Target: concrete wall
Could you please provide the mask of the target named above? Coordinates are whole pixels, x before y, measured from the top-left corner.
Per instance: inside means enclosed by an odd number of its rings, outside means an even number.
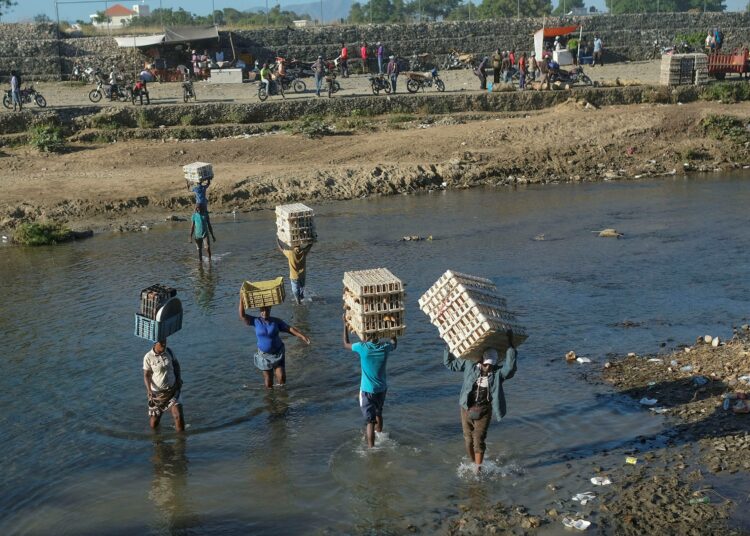
[[[414,53],[426,52],[439,57],[454,49],[486,55],[498,47],[503,49],[532,50],[532,33],[542,25],[542,20],[526,18],[455,22],[312,27],[308,28],[274,28],[231,32],[236,50],[247,49],[257,56],[266,57],[276,54],[310,61],[320,54],[330,58],[338,55],[341,40],[351,47],[350,55],[356,57],[360,42],[383,41],[388,52],[407,58]],[[654,39],[663,44],[672,44],[678,34],[705,32],[708,28],[722,27],[728,48],[750,43],[750,13],[680,13],[676,14],[643,14],[606,16],[547,18],[546,26],[581,24],[584,28],[584,35],[590,38],[596,33],[601,34],[610,59],[643,59],[649,57]],[[34,25],[0,24],[0,78],[6,79],[9,69],[19,68],[27,79],[60,79],[70,73],[75,62],[108,68],[114,63],[127,70],[144,59],[128,49],[119,49],[113,38],[102,36],[83,38],[57,37],[54,25]],[[221,43],[231,58],[228,34],[221,31]]]

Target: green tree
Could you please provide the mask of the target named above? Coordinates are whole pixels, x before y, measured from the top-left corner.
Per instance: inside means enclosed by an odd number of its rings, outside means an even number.
[[[410,14],[414,19],[419,19],[436,20],[446,18],[461,5],[462,0],[412,0],[406,7],[406,12]]]
[[[563,15],[569,12],[574,8],[584,8],[585,6],[584,0],[560,0],[558,5],[552,12],[552,14],[558,16]]]
[[[49,16],[43,13],[42,13],[35,15],[33,19],[34,22],[39,24],[52,22],[52,21]]]
[[[97,11],[95,15],[92,19],[92,20],[98,24],[110,23],[111,19],[105,15],[104,11]]]
[[[483,0],[477,9],[479,17],[483,19],[516,17],[519,12],[521,17],[539,17],[549,15],[552,10],[551,0]]]
[[[657,8],[661,12],[685,12],[691,10],[703,11],[704,7],[704,0],[660,0],[658,4],[652,0],[607,0],[607,6],[611,8],[613,14],[633,13],[656,12]],[[722,12],[726,10],[726,6],[723,0],[705,0],[705,7],[706,11]]]
[[[467,3],[463,3],[459,5],[454,9],[446,16],[446,20],[469,20],[478,18],[477,9],[477,5],[471,1]]]
[[[349,22],[354,23],[371,22],[375,23],[398,22],[402,22],[409,19],[409,6],[405,5],[403,0],[371,0],[361,5],[358,1],[351,6],[348,18]]]

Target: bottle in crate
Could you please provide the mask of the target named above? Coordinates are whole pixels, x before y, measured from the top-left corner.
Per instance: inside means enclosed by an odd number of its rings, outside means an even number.
[[[301,246],[317,240],[317,234],[315,229],[314,216],[314,211],[305,205],[300,203],[284,205],[277,206],[275,210],[276,216],[277,232],[277,236],[280,241],[290,247]]]
[[[156,284],[141,290],[140,307],[139,314],[151,319],[155,319],[158,311],[168,300],[176,296],[176,289],[160,284]]]
[[[485,348],[494,348],[501,352],[508,348],[507,330],[513,330],[515,344],[520,345],[527,337],[526,331],[518,322],[514,314],[508,310],[505,299],[498,295],[496,286],[488,279],[455,272],[449,270],[418,300],[421,309],[438,329],[439,333],[455,356],[466,359],[479,360]]]
[[[344,293],[343,297],[347,323],[360,339],[365,340],[370,337],[377,338],[389,338],[402,336],[405,330],[404,317],[404,291],[402,281],[385,268],[347,272],[343,275]]]

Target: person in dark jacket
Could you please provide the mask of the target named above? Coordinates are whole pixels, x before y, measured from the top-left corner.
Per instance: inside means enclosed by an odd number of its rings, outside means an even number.
[[[509,346],[506,353],[505,361],[501,366],[498,362],[498,351],[493,348],[486,348],[480,362],[457,358],[446,348],[444,355],[444,366],[450,370],[465,373],[459,400],[462,426],[467,455],[476,465],[477,471],[481,470],[486,448],[485,442],[492,415],[499,421],[506,415],[506,403],[502,383],[513,377],[517,369],[516,363],[517,353],[514,344],[513,333],[510,329],[507,333]]]
[[[480,80],[480,90],[486,90],[486,82],[487,80],[486,71],[489,61],[489,57],[485,56],[477,67],[474,71],[474,73]]]

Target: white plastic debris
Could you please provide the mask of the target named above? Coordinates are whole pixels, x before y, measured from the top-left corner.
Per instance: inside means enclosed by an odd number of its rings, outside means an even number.
[[[714,338],[710,335],[706,335],[703,337],[703,341],[707,344],[711,343],[713,339]]]
[[[659,414],[663,414],[668,412],[669,410],[668,408],[662,407],[652,407],[648,409],[654,413]]]
[[[573,501],[580,502],[581,505],[584,505],[596,498],[596,494],[586,491],[588,492],[583,492],[575,495],[572,498]]]
[[[647,361],[647,362],[652,363],[663,363],[663,360],[659,358],[649,358]]]
[[[612,484],[611,480],[607,477],[602,477],[598,476],[596,477],[592,477],[590,480],[593,485],[601,486],[605,486],[610,485]]]
[[[582,364],[591,363],[591,359],[586,357],[579,357],[575,360],[580,364]]]
[[[719,337],[714,337],[712,341],[711,342],[712,347],[717,347],[720,345],[720,341]]]
[[[693,370],[693,366],[691,365],[686,365],[682,367],[681,366],[680,371],[685,372],[690,372]]]
[[[586,520],[580,519],[575,520],[571,518],[566,517],[562,519],[562,523],[565,527],[570,528],[574,528],[578,530],[583,531],[587,529],[591,524],[591,522]]]
[[[738,380],[745,383],[749,383],[750,385],[750,375],[744,375],[739,377],[738,376]]]
[[[646,397],[645,397],[640,400],[640,404],[642,405],[649,406],[654,406],[659,401],[656,399],[650,399]]]

